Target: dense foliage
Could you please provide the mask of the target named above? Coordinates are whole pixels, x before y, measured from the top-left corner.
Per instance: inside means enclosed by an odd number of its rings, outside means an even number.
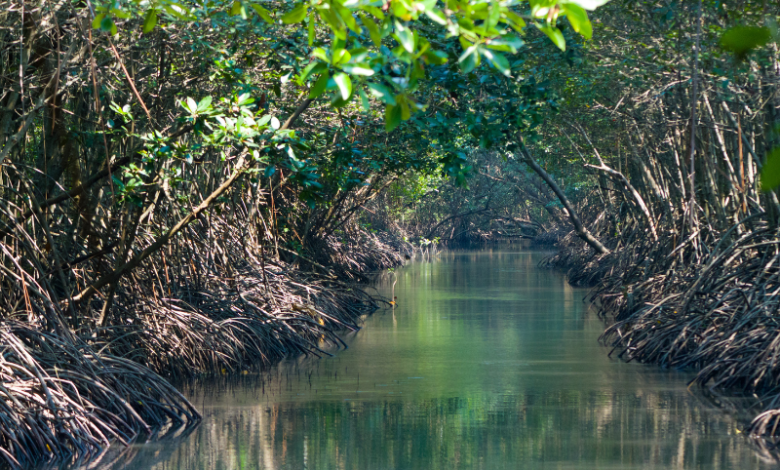
[[[557,240],[568,233],[568,254],[552,262],[574,268],[572,281],[600,283],[603,303],[620,321],[606,338],[628,357],[701,370],[700,383],[761,393],[775,401],[778,371],[761,358],[777,349],[772,331],[777,302],[771,292],[777,275],[780,165],[780,72],[776,5],[755,0],[674,2],[515,0],[320,0],[310,1],[7,1],[0,10],[0,321],[3,377],[0,429],[25,429],[20,415],[37,409],[35,432],[21,439],[0,431],[0,453],[12,464],[93,450],[113,438],[126,440],[173,415],[186,422],[198,414],[151,370],[172,375],[241,370],[294,353],[318,351],[320,339],[338,345],[337,329],[355,328],[355,319],[377,304],[342,281],[399,263],[406,238],[419,246],[518,237]],[[73,390],[62,387],[58,371],[91,368],[74,384],[96,407],[115,406],[99,424],[113,432],[94,432],[88,406],[72,408]],[[753,424],[756,434],[772,434],[779,415],[768,413]],[[75,413],[78,419],[74,440],[62,440],[60,422]],[[100,389],[141,394],[120,407]],[[144,373],[155,386],[143,389]],[[732,338],[714,345],[708,337]]]
[[[485,84],[522,94],[521,65],[528,54],[524,37],[559,51],[592,34],[588,13],[604,1],[404,1],[223,2],[66,0],[5,2],[0,9],[0,323],[2,336],[0,364],[0,455],[14,467],[53,457],[87,456],[115,439],[124,443],[168,421],[196,423],[198,413],[156,373],[177,377],[261,367],[289,354],[318,353],[321,345],[339,345],[336,331],[355,327],[356,318],[376,308],[376,302],[342,280],[398,264],[404,242],[366,227],[370,203],[397,191],[413,194],[431,182],[453,181],[464,187],[469,173],[469,136],[461,137],[461,120],[450,106],[461,88]]]

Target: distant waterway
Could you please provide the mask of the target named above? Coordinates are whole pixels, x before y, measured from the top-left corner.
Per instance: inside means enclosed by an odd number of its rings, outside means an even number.
[[[505,469],[621,469],[749,469],[772,468],[740,434],[737,420],[686,390],[689,374],[615,361],[597,341],[604,324],[585,312],[584,290],[571,288],[560,273],[536,267],[542,253],[508,249],[442,253],[435,262],[415,262],[384,278],[376,287],[384,297],[397,296],[397,305],[367,318],[361,331],[343,336],[349,347],[323,359],[303,358],[280,365],[268,376],[247,376],[231,383],[194,387],[188,395],[204,415],[204,422],[191,433],[108,453],[98,464],[99,468],[179,470],[287,469],[402,470]]]

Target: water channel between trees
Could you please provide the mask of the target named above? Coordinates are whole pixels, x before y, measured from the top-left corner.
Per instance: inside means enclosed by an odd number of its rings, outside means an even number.
[[[236,469],[510,469],[727,469],[772,468],[739,433],[737,421],[686,390],[688,374],[611,360],[597,339],[604,326],[599,319],[585,313],[584,290],[570,287],[559,272],[536,268],[542,253],[505,249],[443,253],[435,263],[417,262],[396,271],[394,292],[390,276],[376,287],[383,296],[397,295],[397,307],[368,317],[362,331],[343,337],[350,347],[324,359],[305,358],[283,364],[263,379],[246,376],[237,384],[197,387],[188,394],[204,415],[204,422],[188,436],[133,447],[103,458],[101,468],[201,470]]]

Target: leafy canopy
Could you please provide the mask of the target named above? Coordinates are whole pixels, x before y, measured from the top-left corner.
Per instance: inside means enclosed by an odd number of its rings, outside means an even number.
[[[609,0],[443,0],[313,0],[300,2],[208,1],[198,5],[177,0],[138,0],[126,5],[116,0],[96,6],[93,26],[114,35],[119,33],[116,22],[136,16],[144,17],[141,28],[144,33],[151,33],[161,21],[200,23],[222,14],[251,21],[254,14],[276,33],[293,36],[298,32],[305,33],[310,51],[310,60],[297,77],[298,84],[307,86],[311,100],[327,94],[333,108],[342,108],[358,96],[366,108],[371,96],[383,105],[386,130],[391,131],[423,107],[415,98],[420,82],[426,75],[426,68],[456,60],[462,73],[469,73],[482,64],[489,64],[504,76],[512,76],[507,54],[516,54],[522,47],[526,27],[534,27],[541,31],[561,50],[566,50],[566,42],[557,21],[566,17],[573,30],[589,39],[593,33],[588,13]],[[461,52],[451,59],[445,50],[445,42],[457,39]],[[324,33],[331,37],[329,43],[320,40]]]

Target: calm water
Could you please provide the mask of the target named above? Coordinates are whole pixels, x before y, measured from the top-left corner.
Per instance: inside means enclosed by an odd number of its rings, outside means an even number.
[[[303,359],[280,366],[262,386],[252,377],[237,385],[195,389],[189,393],[206,418],[192,434],[107,455],[94,468],[211,470],[226,469],[423,469],[738,469],[771,468],[738,433],[736,421],[686,391],[686,374],[610,360],[596,340],[603,327],[596,317],[584,315],[583,290],[571,288],[559,273],[536,268],[539,253],[490,250],[444,253],[438,262],[411,264],[396,273],[397,308],[368,317],[361,332],[344,337],[350,347],[322,360]],[[390,297],[392,278],[379,285],[380,293]]]

